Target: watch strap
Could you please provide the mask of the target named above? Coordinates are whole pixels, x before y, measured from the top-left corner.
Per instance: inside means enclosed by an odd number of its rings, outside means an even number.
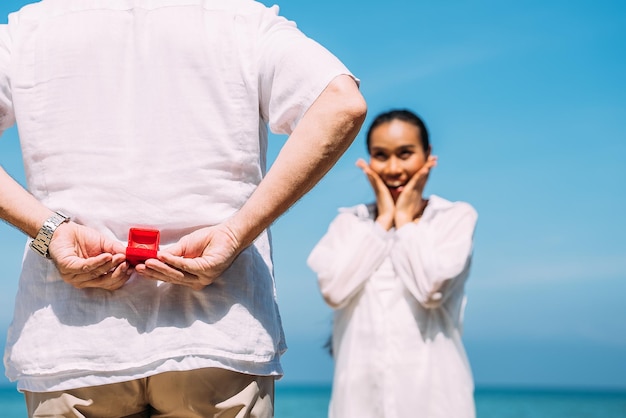
[[[70,218],[61,212],[57,211],[45,221],[34,240],[30,243],[30,247],[38,254],[43,257],[50,258],[49,249],[50,242],[54,233],[58,226],[65,222],[69,222]]]

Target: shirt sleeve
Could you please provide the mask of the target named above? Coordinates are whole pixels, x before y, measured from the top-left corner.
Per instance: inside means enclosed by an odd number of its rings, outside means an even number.
[[[4,24],[0,26],[0,135],[15,123],[15,117],[13,109],[10,79],[11,55],[11,39],[9,33],[9,29],[8,25]]]
[[[268,124],[271,131],[280,134],[290,134],[309,107],[335,77],[344,74],[351,75],[350,71],[332,54],[320,44],[304,35],[297,27],[295,23],[278,15],[278,8],[274,6],[266,10],[260,30],[258,49],[260,110],[262,117]]]
[[[328,305],[336,309],[343,307],[351,298],[355,296],[388,254],[391,243],[388,233],[375,223],[360,219],[352,214],[342,212],[331,224],[327,232],[311,252],[307,261],[308,265],[318,276],[318,283],[322,294]]]
[[[437,308],[446,300],[447,292],[454,288],[453,282],[464,277],[468,274],[472,252],[474,231],[477,219],[477,212],[467,203],[458,203],[451,207],[440,212],[430,221],[422,220],[418,224],[410,223],[397,230],[396,239],[391,255],[392,262],[397,273],[411,293],[421,305],[427,308]]]

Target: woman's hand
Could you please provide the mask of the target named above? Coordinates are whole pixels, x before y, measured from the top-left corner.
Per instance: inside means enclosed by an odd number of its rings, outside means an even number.
[[[356,164],[366,175],[374,191],[377,203],[378,215],[376,220],[385,230],[389,230],[394,224],[395,211],[396,211],[394,200],[387,186],[377,173],[373,171],[363,159],[358,159]]]
[[[50,256],[58,269],[63,280],[77,288],[100,288],[110,290],[116,290],[123,286],[129,278],[131,270],[125,260],[125,248],[121,243],[107,238],[97,231],[75,223],[69,222],[60,225],[55,231],[49,246]]]
[[[420,217],[425,206],[425,202],[423,198],[423,192],[431,169],[436,166],[437,160],[437,156],[429,156],[426,162],[413,176],[408,182],[398,197],[395,207],[394,224],[397,229],[407,223],[411,222]]]
[[[211,227],[206,227],[195,231],[181,238],[179,242],[164,250],[158,252],[158,259],[148,259],[144,264],[136,265],[136,271],[145,278],[164,281],[174,284],[186,286],[196,290],[200,290],[214,282],[233,262],[242,249],[234,233],[224,223]]]

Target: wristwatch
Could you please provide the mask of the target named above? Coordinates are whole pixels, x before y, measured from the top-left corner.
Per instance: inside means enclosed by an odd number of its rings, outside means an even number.
[[[50,258],[49,249],[50,242],[53,235],[58,226],[65,222],[69,222],[70,218],[61,212],[57,211],[51,217],[46,220],[33,241],[31,242],[30,247],[39,255],[46,258]]]

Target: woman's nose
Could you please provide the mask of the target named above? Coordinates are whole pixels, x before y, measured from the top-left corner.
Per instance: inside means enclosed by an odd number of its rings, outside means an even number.
[[[387,172],[390,174],[396,174],[400,173],[402,168],[400,162],[397,157],[393,156],[388,160],[387,168]]]

